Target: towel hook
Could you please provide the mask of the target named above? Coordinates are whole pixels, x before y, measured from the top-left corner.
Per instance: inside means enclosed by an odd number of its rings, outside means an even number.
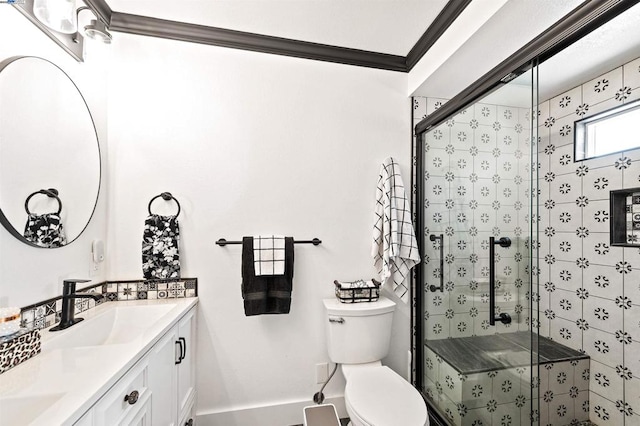
[[[178,210],[175,216],[176,217],[180,214],[181,208],[180,204],[176,198],[169,192],[162,192],[162,193],[156,196],[151,199],[148,205],[148,211],[150,215],[152,214],[151,209],[152,202],[161,197],[166,201],[174,200],[177,205],[178,209]]]
[[[60,215],[62,208],[62,203],[59,197],[58,198],[59,192],[56,188],[50,188],[48,189],[42,189],[38,191],[34,192],[28,196],[25,202],[25,208],[26,212],[30,215],[31,213],[28,206],[30,199],[34,196],[38,194],[42,194],[46,195],[50,198],[54,198],[58,202],[59,206],[58,210],[56,214]]]

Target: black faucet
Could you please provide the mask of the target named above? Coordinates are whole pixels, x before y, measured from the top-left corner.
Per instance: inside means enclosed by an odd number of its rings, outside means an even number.
[[[74,298],[93,298],[96,302],[104,298],[102,295],[87,294],[81,294],[75,293],[76,289],[76,283],[81,283],[88,282],[91,280],[77,279],[63,280],[63,294],[58,298],[62,298],[62,307],[60,323],[56,326],[51,328],[50,331],[57,331],[66,329],[83,320],[83,318],[75,318]]]

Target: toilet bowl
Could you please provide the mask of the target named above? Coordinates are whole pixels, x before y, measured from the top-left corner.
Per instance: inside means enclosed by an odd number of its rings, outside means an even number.
[[[345,405],[351,421],[352,426],[428,426],[428,416],[425,402],[416,389],[411,386],[408,382],[388,367],[380,365],[364,368],[360,368],[347,374],[347,382],[345,390]]]

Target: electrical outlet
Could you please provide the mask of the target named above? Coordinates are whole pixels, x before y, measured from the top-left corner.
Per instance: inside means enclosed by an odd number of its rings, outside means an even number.
[[[319,384],[323,384],[327,381],[328,377],[328,363],[318,363],[320,364],[316,364],[316,383]]]

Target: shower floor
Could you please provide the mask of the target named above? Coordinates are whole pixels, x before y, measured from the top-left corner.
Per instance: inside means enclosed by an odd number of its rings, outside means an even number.
[[[517,332],[513,333],[425,341],[425,346],[447,362],[459,373],[465,375],[515,367],[523,367],[531,364],[531,334],[527,332]],[[583,359],[587,360],[588,356],[542,336],[538,336],[539,364],[543,364]]]

